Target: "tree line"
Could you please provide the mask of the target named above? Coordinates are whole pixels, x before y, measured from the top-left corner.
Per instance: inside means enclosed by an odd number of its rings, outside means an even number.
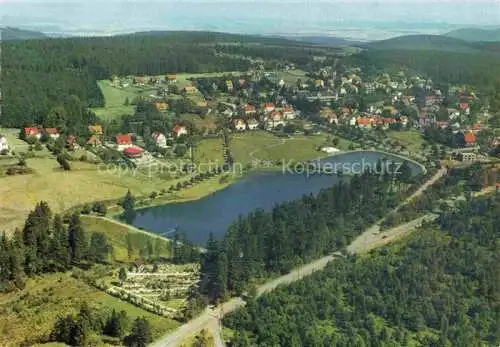
[[[139,347],[146,347],[152,340],[151,328],[149,322],[144,318],[137,318],[132,322],[125,311],[118,312],[113,309],[111,313],[103,312],[91,308],[84,302],[76,315],[69,314],[64,317],[59,317],[55,323],[50,336],[50,341],[59,342],[72,346],[86,347],[87,346],[95,346],[101,338],[94,335],[102,335],[111,338],[109,342],[122,342],[124,346]]]
[[[500,252],[498,240],[500,220],[500,195],[465,202],[456,209],[443,213],[437,222],[427,224],[412,235],[407,244],[391,246],[375,251],[365,257],[350,256],[331,263],[322,271],[289,286],[280,288],[248,303],[246,307],[226,317],[223,324],[236,331],[231,345],[235,347],[256,346],[403,346],[416,345],[440,347],[498,345],[500,341],[500,271]]]
[[[8,239],[6,233],[3,233],[0,243],[0,291],[9,291],[15,288],[24,288],[25,278],[41,274],[68,270],[75,266],[86,266],[96,263],[106,262],[112,249],[105,234],[96,231],[89,236],[84,229],[78,213],[71,215],[65,222],[59,214],[53,215],[47,203],[42,201],[36,205],[35,209],[28,215],[22,230],[16,230],[12,238]]]

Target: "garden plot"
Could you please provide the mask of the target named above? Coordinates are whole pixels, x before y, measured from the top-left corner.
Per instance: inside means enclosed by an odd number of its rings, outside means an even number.
[[[160,264],[156,265],[144,265],[136,266],[134,271],[129,271],[125,280],[107,288],[106,293],[120,298],[146,310],[170,318],[175,317],[176,313],[183,305],[188,295],[189,289],[199,281],[199,264],[174,265],[168,264]]]

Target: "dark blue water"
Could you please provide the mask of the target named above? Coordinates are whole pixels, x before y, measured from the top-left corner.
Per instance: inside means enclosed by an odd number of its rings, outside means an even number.
[[[275,171],[251,172],[226,188],[198,200],[178,203],[174,203],[139,210],[132,224],[146,230],[162,234],[170,232],[175,228],[186,233],[189,240],[200,245],[204,245],[211,231],[216,237],[222,237],[230,224],[237,219],[239,215],[246,215],[259,207],[268,211],[277,203],[294,200],[305,194],[317,194],[320,190],[335,185],[340,179],[348,180],[348,175],[340,178],[336,175],[305,173],[301,171],[302,167],[288,167],[283,170]],[[335,168],[344,172],[356,173],[364,167],[376,167],[375,163],[383,158],[400,163],[401,159],[376,152],[359,152],[338,155],[320,161],[322,165],[329,163],[323,170],[328,172]],[[410,163],[413,173],[418,174],[421,170],[417,165]]]

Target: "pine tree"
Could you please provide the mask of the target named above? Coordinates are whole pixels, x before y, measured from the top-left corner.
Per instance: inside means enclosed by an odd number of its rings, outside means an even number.
[[[111,315],[107,321],[103,331],[105,335],[122,338],[124,336],[127,326],[128,319],[125,311],[117,312],[113,309]]]
[[[149,323],[145,318],[138,318],[134,321],[132,329],[131,334],[127,336],[124,340],[125,346],[136,347],[145,347],[152,341],[152,337],[151,330]]]
[[[53,227],[53,236],[51,242],[51,255],[53,258],[55,263],[59,266],[61,270],[65,270],[69,267],[70,261],[69,242],[68,233],[63,223],[61,216],[57,214],[54,218]]]
[[[81,222],[79,214],[76,211],[70,218],[68,230],[70,251],[71,257],[71,261],[77,263],[82,261],[86,259],[87,253],[87,243],[84,231]]]

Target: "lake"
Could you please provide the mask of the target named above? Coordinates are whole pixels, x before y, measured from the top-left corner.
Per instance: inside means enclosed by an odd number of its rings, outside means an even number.
[[[252,171],[224,189],[220,190],[198,200],[176,203],[172,203],[161,206],[151,207],[138,210],[132,224],[137,227],[171,237],[175,228],[186,233],[188,239],[198,245],[204,245],[210,233],[220,238],[225,234],[227,227],[241,215],[246,215],[258,208],[269,210],[276,204],[297,199],[306,194],[316,194],[321,190],[335,185],[340,179],[348,180],[349,176],[340,177],[334,174],[325,174],[330,173],[332,169],[346,173],[357,173],[367,167],[376,168],[376,164],[379,159],[386,159],[390,162],[401,163],[403,159],[387,154],[369,151],[340,154],[323,159],[316,163],[316,169],[312,168],[306,174],[304,166],[284,166],[283,170],[265,171]],[[413,174],[422,172],[421,167],[409,161]]]

